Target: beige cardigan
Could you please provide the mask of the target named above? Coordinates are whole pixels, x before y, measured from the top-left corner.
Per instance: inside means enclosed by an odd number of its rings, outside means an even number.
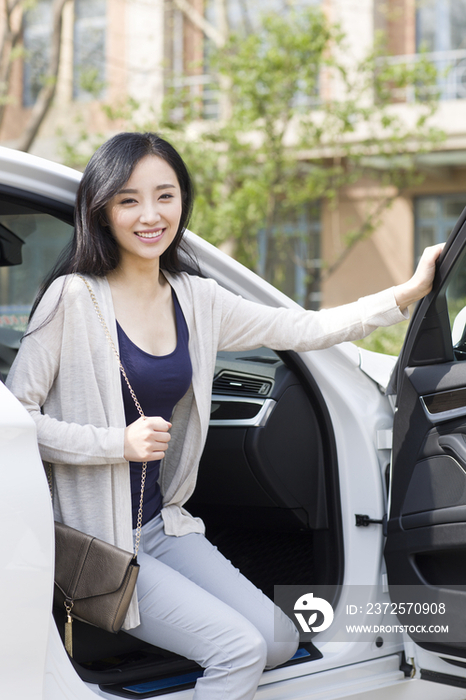
[[[123,455],[125,420],[118,364],[95,312],[87,288],[78,276],[70,276],[55,281],[45,294],[31,323],[32,334],[25,337],[6,383],[35,419],[42,459],[53,464],[55,519],[128,550],[132,551],[132,529],[129,470]],[[183,274],[165,275],[176,292],[189,329],[189,348],[193,369],[192,385],[173,412],[170,446],[161,467],[162,514],[166,534],[179,536],[191,532],[204,532],[203,522],[186,512],[183,506],[194,490],[198,467],[209,425],[212,381],[217,351],[253,349],[263,345],[278,350],[291,349],[301,351],[324,348],[339,342],[363,337],[379,326],[388,326],[405,318],[396,304],[392,289],[335,309],[317,312],[269,307],[247,301],[225,290],[214,281]],[[117,345],[116,324],[110,289],[106,278],[88,278],[113,338]],[[136,627],[139,620],[137,605],[133,601],[124,628]]]

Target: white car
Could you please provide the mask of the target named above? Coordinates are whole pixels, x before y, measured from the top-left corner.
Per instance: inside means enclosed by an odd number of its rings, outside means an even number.
[[[256,697],[261,700],[320,698],[464,699],[466,695],[466,367],[466,343],[462,310],[466,303],[466,230],[464,214],[451,236],[441,259],[433,292],[417,306],[392,383],[397,395],[387,396],[384,391],[396,359],[360,350],[350,342],[327,350],[304,353],[276,353],[268,348],[246,353],[220,353],[213,388],[211,426],[196,489],[187,509],[206,520],[207,535],[249,578],[286,608],[303,635],[298,655],[282,667],[264,672]],[[189,699],[200,668],[192,662],[146,645],[124,633],[113,635],[75,621],[74,659],[69,658],[63,646],[61,611],[53,613],[54,533],[50,497],[38,450],[33,420],[0,382],[0,570],[1,618],[0,697],[6,700],[90,700],[101,697]],[[62,166],[15,151],[0,148],[0,369],[5,377],[18,345],[37,286],[72,233],[74,195],[81,174]],[[259,302],[277,306],[294,306],[292,301],[252,273],[193,234],[187,234],[204,273],[232,291]]]

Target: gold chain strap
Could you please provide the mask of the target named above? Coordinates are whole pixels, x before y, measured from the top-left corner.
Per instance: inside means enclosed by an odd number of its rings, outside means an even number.
[[[121,372],[124,378],[137,409],[141,417],[145,419],[145,415],[133,390],[121,361],[120,357],[109,331],[104,318],[101,312],[93,290],[87,280],[82,275],[77,274],[84,282],[88,290],[97,315],[116,357]],[[147,462],[142,463],[141,484],[141,491],[137,520],[134,555],[136,559],[140,544],[142,523],[143,507],[143,500],[147,469]]]

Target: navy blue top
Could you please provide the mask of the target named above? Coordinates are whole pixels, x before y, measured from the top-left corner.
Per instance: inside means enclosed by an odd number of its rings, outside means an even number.
[[[154,356],[142,350],[132,342],[117,323],[120,358],[134,392],[146,416],[161,416],[169,422],[175,405],[184,395],[190,386],[192,377],[192,367],[188,349],[189,333],[186,322],[177,298],[172,289],[176,317],[177,343],[175,350],[168,355]],[[162,505],[162,496],[158,482],[160,461],[148,462],[144,496],[143,517],[143,524],[149,521],[160,512]],[[140,497],[141,471],[142,463],[130,462],[131,491],[132,503],[133,529],[136,527]],[[140,417],[125,381],[122,375],[122,387],[126,424],[128,425]]]

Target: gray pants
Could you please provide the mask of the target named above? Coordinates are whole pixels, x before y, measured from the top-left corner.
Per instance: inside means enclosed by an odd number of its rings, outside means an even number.
[[[196,681],[194,700],[249,700],[253,698],[264,668],[272,668],[288,660],[297,650],[299,637],[296,627],[286,615],[276,610],[274,604],[236,569],[203,535],[194,533],[178,537],[165,535],[160,514],[142,528],[141,544],[138,556],[140,571],[137,583],[141,623],[138,627],[130,630],[130,634],[152,644],[194,660],[205,669],[203,676]],[[282,628],[276,632],[276,637],[290,642],[274,642],[274,625]]]

